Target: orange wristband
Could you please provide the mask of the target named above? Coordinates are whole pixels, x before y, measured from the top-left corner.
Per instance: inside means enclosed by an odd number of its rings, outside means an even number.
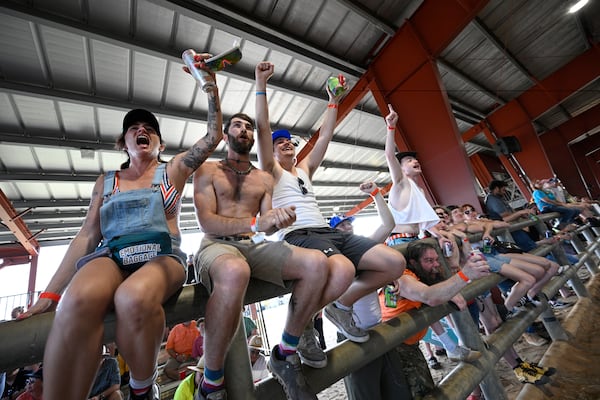
[[[51,292],[41,292],[39,296],[40,299],[45,298],[49,299],[57,303],[60,301],[61,295]]]
[[[457,273],[457,274],[463,281],[467,282],[467,283],[471,281],[463,272],[459,270]]]
[[[328,106],[326,107],[331,108],[338,108],[338,105],[336,104],[328,104]]]
[[[376,187],[370,194],[370,196],[374,196],[373,197],[377,195],[379,192],[380,191],[378,187]]]

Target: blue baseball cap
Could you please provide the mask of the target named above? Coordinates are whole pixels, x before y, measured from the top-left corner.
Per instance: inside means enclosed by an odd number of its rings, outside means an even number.
[[[333,215],[330,219],[329,223],[330,227],[335,229],[339,224],[347,220],[351,222],[353,222],[355,218],[356,217],[350,216],[346,217],[346,216]]]
[[[289,140],[291,140],[291,135],[289,131],[284,129],[280,129],[282,130],[277,130],[273,132],[272,133],[272,140],[273,142],[277,139],[280,138],[286,138]]]

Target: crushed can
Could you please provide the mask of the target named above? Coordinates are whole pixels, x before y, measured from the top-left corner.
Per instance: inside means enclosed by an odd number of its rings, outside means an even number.
[[[345,77],[341,74],[340,74],[336,77],[329,77],[327,83],[328,86],[330,90],[334,95],[334,96],[338,96],[346,91],[346,81]]]

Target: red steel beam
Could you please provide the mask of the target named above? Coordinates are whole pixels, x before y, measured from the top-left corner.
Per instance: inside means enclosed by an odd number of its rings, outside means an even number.
[[[560,133],[556,130],[551,130],[542,135],[540,139],[553,168],[554,172],[563,183],[568,192],[580,196],[587,192],[587,189],[580,170],[580,166],[576,162],[570,149],[568,143]],[[535,179],[539,177],[531,177]]]
[[[578,56],[563,67],[527,90],[515,99],[495,110],[486,118],[495,120],[495,129],[509,136],[511,131],[519,128],[523,124],[523,120],[514,118],[515,109],[519,109],[532,121],[594,80],[600,75],[600,50],[596,45]],[[467,142],[483,130],[485,124],[478,124],[463,133],[463,140]]]
[[[18,241],[26,250],[31,256],[38,256],[39,244],[36,239],[32,237],[32,234],[26,225],[17,215],[17,213],[9,199],[6,196],[2,190],[0,190],[0,218],[2,222],[15,236]]]
[[[358,103],[366,93],[365,88],[367,88],[374,76],[380,77],[381,73],[372,73],[378,71],[387,74],[392,68],[395,82],[390,86],[386,86],[386,92],[406,80],[426,63],[437,56],[466,26],[485,6],[490,0],[449,0],[441,1],[425,0],[406,25],[402,26],[377,56],[367,71],[350,91],[340,104],[337,122],[341,121]],[[298,160],[302,160],[312,148],[318,136],[318,130],[298,154]],[[433,25],[437,29],[430,29]]]
[[[558,131],[562,135],[566,142],[570,142],[591,131],[600,126],[600,104],[598,104],[593,107],[572,118],[554,129]]]

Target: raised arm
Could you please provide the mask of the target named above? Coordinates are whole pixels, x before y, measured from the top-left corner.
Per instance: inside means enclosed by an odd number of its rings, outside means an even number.
[[[297,166],[306,171],[311,179],[314,173],[323,160],[329,144],[331,142],[336,124],[339,102],[344,92],[340,92],[337,96],[333,94],[326,84],[326,88],[329,98],[329,99],[323,123],[321,126],[317,140],[312,149],[308,154]]]
[[[396,125],[398,121],[398,116],[391,104],[388,104],[389,114],[385,117],[386,123],[386,132],[385,153],[386,159],[393,184],[395,185],[400,184],[404,177],[400,163],[396,157],[396,148],[395,137]]]
[[[390,234],[395,226],[395,222],[390,210],[382,194],[377,186],[374,182],[369,181],[361,184],[359,188],[362,191],[369,194],[373,197],[381,223],[375,231],[370,237],[372,239],[377,242],[383,242]]]
[[[270,173],[277,178],[281,172],[281,168],[275,159],[273,153],[273,143],[271,137],[271,131],[267,98],[267,82],[274,72],[274,64],[264,61],[257,64],[255,71],[256,91],[255,108],[256,116],[257,138],[258,144],[257,153],[260,168]]]
[[[206,92],[208,103],[207,126],[207,132],[205,136],[201,138],[189,149],[175,156],[170,162],[168,174],[171,181],[180,192],[183,188],[188,178],[201,164],[207,160],[222,139],[223,135],[223,121],[219,98],[218,87],[215,85]],[[216,82],[215,74],[208,68],[204,66],[203,60],[208,58],[212,55],[204,53],[196,55],[195,61],[198,61],[197,66],[210,74],[212,78]],[[184,70],[189,73],[188,67],[184,67]]]
[[[101,175],[96,181],[92,194],[87,215],[83,224],[79,232],[71,242],[57,270],[44,291],[61,295],[69,284],[76,271],[76,263],[82,257],[93,252],[98,245],[101,239],[100,222],[100,207],[102,204],[102,196],[104,184],[104,175]],[[40,298],[32,307],[19,317],[19,319],[30,317],[32,315],[54,310],[57,303],[47,298]]]

